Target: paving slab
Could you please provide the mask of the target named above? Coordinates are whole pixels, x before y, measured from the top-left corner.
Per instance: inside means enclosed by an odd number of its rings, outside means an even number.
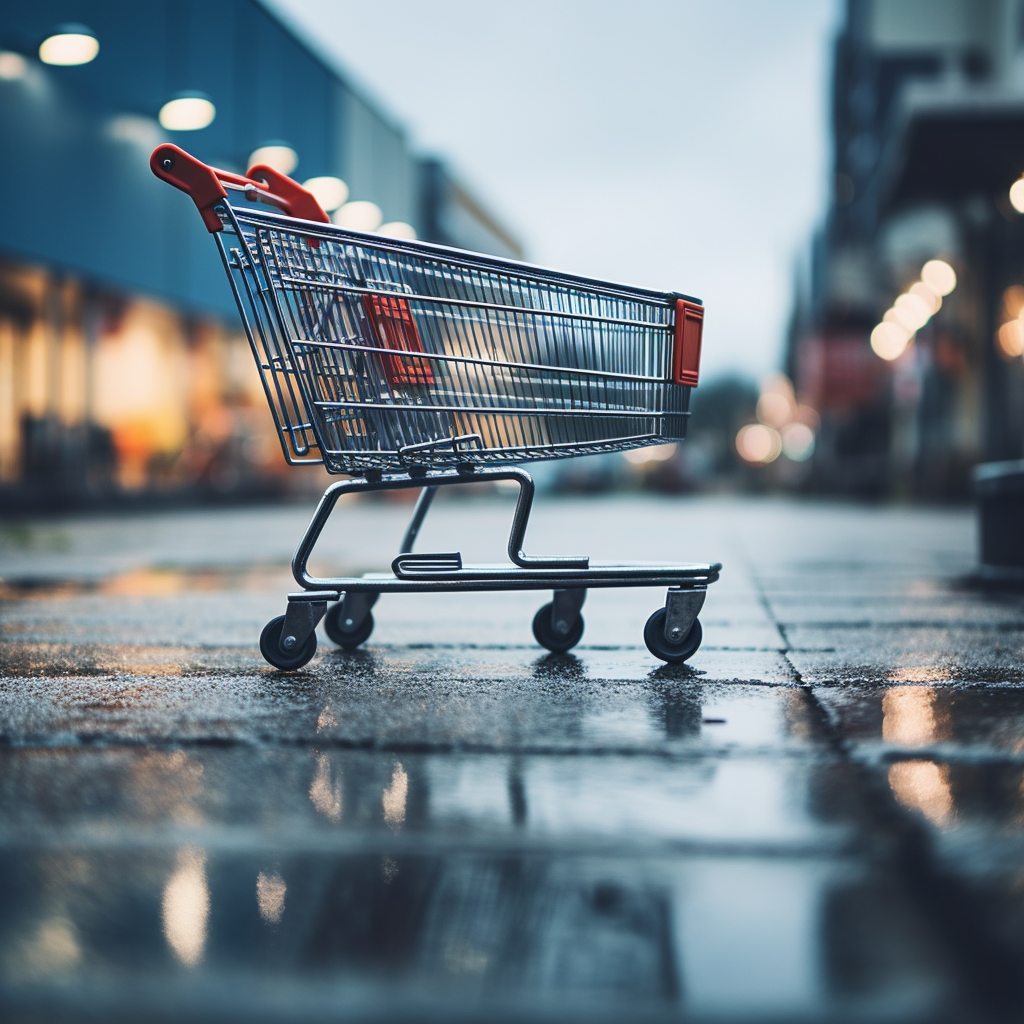
[[[294,587],[287,560],[311,510],[302,505],[0,523],[0,1005],[7,1020],[287,1020],[341,1015],[350,1020],[1015,1020],[1024,911],[1012,885],[1023,853],[1024,687],[1018,688],[1024,601],[972,589],[973,523],[967,511],[870,508],[773,500],[629,496],[541,501],[526,541],[532,553],[586,553],[603,560],[721,560],[726,566],[702,613],[706,642],[686,666],[661,666],[642,645],[643,624],[665,595],[644,589],[590,593],[583,641],[570,655],[548,655],[534,644],[529,624],[543,594],[396,596],[378,602],[372,639],[357,653],[322,647],[304,671],[279,674],[260,659],[255,638]],[[410,509],[395,502],[346,502],[324,536],[317,563],[322,572],[353,573],[388,565]],[[440,500],[421,537],[423,549],[461,550],[468,561],[502,558],[513,496],[484,492],[469,500]]]

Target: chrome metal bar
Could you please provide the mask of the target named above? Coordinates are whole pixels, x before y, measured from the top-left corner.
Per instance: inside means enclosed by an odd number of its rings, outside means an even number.
[[[603,323],[617,326],[638,327],[671,333],[675,325],[646,321],[639,321],[544,308],[493,303],[443,296],[435,296],[346,285],[282,276],[281,282],[304,290],[314,286],[319,290],[360,295],[396,296],[410,302],[421,302],[492,311],[501,311],[536,317],[551,317]]]
[[[438,488],[434,486],[426,486],[420,492],[411,518],[401,542],[400,553],[412,553],[417,538],[422,525],[435,497]]]
[[[515,480],[520,487],[508,544],[510,560],[521,569],[554,571],[587,570],[589,559],[585,556],[528,556],[522,551],[535,491],[532,477],[520,467],[484,469],[469,474],[444,470],[431,473],[424,478],[405,475],[389,475],[377,480],[362,478],[339,482],[328,487],[321,499],[292,559],[293,577],[300,586],[309,591],[339,589],[344,591],[343,580],[313,577],[308,571],[308,561],[323,529],[341,496],[347,493],[363,493],[378,490],[394,490],[415,487],[431,488],[462,483],[509,480]],[[359,589],[374,589],[364,586]]]
[[[664,384],[666,378],[585,369],[536,363],[494,360],[443,353],[424,352],[401,352],[402,357],[444,362],[453,362],[497,368],[507,368],[531,371],[594,377],[607,380],[619,380],[639,383]],[[394,356],[394,349],[366,345],[296,339],[291,339],[292,344],[341,351],[364,352]]]

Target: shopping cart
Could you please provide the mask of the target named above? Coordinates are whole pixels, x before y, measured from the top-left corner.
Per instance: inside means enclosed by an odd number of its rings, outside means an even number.
[[[287,612],[265,625],[259,644],[266,660],[281,670],[298,669],[317,651],[316,627],[322,618],[330,640],[353,649],[368,639],[374,624],[371,609],[381,593],[522,590],[553,590],[553,597],[532,620],[536,641],[552,652],[566,652],[578,643],[585,627],[580,613],[588,587],[666,586],[667,600],[647,621],[643,637],[651,653],[665,662],[680,663],[692,656],[703,639],[698,616],[720,564],[590,565],[588,557],[538,557],[524,554],[524,540],[534,495],[534,481],[519,463],[637,448],[685,438],[690,391],[697,381],[704,307],[691,297],[613,285],[431,244],[387,238],[335,227],[309,191],[268,166],[255,166],[245,177],[208,167],[176,146],[162,145],[151,156],[153,172],[191,197],[218,244],[289,464],[322,463],[329,472],[352,476],[327,488],[292,560],[293,575],[303,591],[288,595]],[[307,570],[311,552],[341,495],[408,488],[422,489],[390,573],[350,578],[317,578]],[[463,565],[460,552],[414,553],[414,543],[438,488],[453,484],[512,481],[520,486],[508,547],[510,565]]]

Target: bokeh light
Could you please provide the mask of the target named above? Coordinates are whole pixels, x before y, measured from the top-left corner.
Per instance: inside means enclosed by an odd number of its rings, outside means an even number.
[[[1002,324],[997,331],[996,338],[997,349],[1003,357],[1010,359],[1024,355],[1024,323],[1019,319],[1013,319]]]
[[[941,297],[945,297],[955,289],[957,282],[957,277],[955,271],[946,261],[939,259],[934,259],[925,263],[921,272],[921,280],[932,292]]]
[[[24,78],[28,70],[28,62],[20,54],[10,51],[0,51],[0,80],[12,81]]]
[[[317,176],[308,179],[302,183],[304,188],[314,196],[324,211],[330,213],[345,203],[349,194],[349,188],[343,180],[334,176]]]
[[[927,308],[929,312],[929,316],[933,316],[938,312],[942,305],[942,298],[934,292],[922,281],[917,281],[909,290],[910,295],[921,300]]]
[[[96,37],[87,29],[82,26],[65,26],[43,41],[39,48],[39,59],[46,64],[58,66],[76,66],[91,62],[99,53],[99,43]]]
[[[164,104],[159,111],[158,119],[161,126],[168,131],[193,131],[205,128],[212,123],[216,115],[216,108],[208,98],[197,95],[180,96]]]
[[[930,318],[931,312],[929,306],[920,296],[909,293],[904,293],[898,297],[894,305],[897,316],[907,329],[912,333],[924,326]]]
[[[737,434],[735,442],[737,452],[747,463],[765,465],[776,460],[782,452],[782,440],[778,431],[763,423],[745,425]]]
[[[398,221],[393,221],[381,225],[375,233],[387,237],[404,240],[416,240],[417,234],[414,227],[406,222]]]
[[[670,459],[677,453],[678,446],[675,442],[629,450],[623,453],[626,460],[635,465],[643,466],[666,461]]]
[[[900,357],[908,346],[911,336],[900,324],[884,321],[873,329],[870,338],[870,343],[873,351],[881,358],[887,361],[892,361]]]
[[[364,232],[375,232],[383,220],[382,210],[374,202],[358,200],[345,203],[332,215],[332,221],[337,225],[352,230]]]
[[[1010,202],[1014,209],[1019,213],[1024,213],[1024,176],[1013,183],[1009,190],[1009,196]]]
[[[800,422],[791,422],[782,428],[781,432],[782,453],[792,461],[803,462],[810,458],[815,448],[815,433],[807,424]]]
[[[258,165],[268,166],[284,175],[290,175],[298,164],[298,155],[294,149],[284,143],[273,143],[258,148],[250,154],[247,166],[252,168]]]

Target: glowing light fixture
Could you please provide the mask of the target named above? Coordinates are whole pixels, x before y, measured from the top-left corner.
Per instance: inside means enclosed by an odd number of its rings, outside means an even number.
[[[939,259],[933,259],[924,264],[921,273],[921,280],[929,289],[937,295],[943,297],[948,295],[955,289],[957,282],[957,277],[953,268],[946,261]]]
[[[742,458],[749,463],[765,465],[774,461],[782,452],[782,440],[778,431],[771,427],[759,423],[746,425],[737,434],[735,443],[737,451]]]
[[[189,131],[200,130],[212,123],[216,115],[216,107],[207,97],[197,94],[181,95],[164,104],[161,108],[158,116],[159,122],[164,129],[172,131]]]
[[[255,149],[250,155],[247,166],[251,168],[257,165],[266,165],[286,175],[290,175],[298,164],[298,155],[294,149],[283,143],[271,143]]]
[[[313,194],[322,208],[329,213],[335,210],[346,202],[349,194],[349,189],[347,185],[342,179],[332,176],[319,176],[310,178],[303,182],[303,187]]]
[[[74,66],[89,63],[96,57],[99,51],[99,43],[95,35],[86,27],[79,25],[63,25],[56,32],[43,41],[39,48],[39,58],[45,64],[60,66]]]
[[[391,238],[409,240],[414,240],[418,237],[415,230],[410,224],[400,221],[394,221],[383,224],[377,229],[376,233]]]
[[[1023,176],[1012,184],[1009,190],[1009,200],[1014,209],[1019,213],[1024,213],[1024,176]]]
[[[874,328],[870,337],[870,343],[873,351],[881,358],[887,361],[892,361],[900,357],[909,345],[912,335],[898,323],[889,321],[883,321]]]
[[[24,57],[17,53],[9,51],[0,51],[0,80],[12,81],[24,78],[28,70],[28,64]]]
[[[354,201],[346,203],[335,212],[332,219],[336,225],[356,231],[373,232],[380,226],[383,220],[382,212],[376,204],[368,201]]]

